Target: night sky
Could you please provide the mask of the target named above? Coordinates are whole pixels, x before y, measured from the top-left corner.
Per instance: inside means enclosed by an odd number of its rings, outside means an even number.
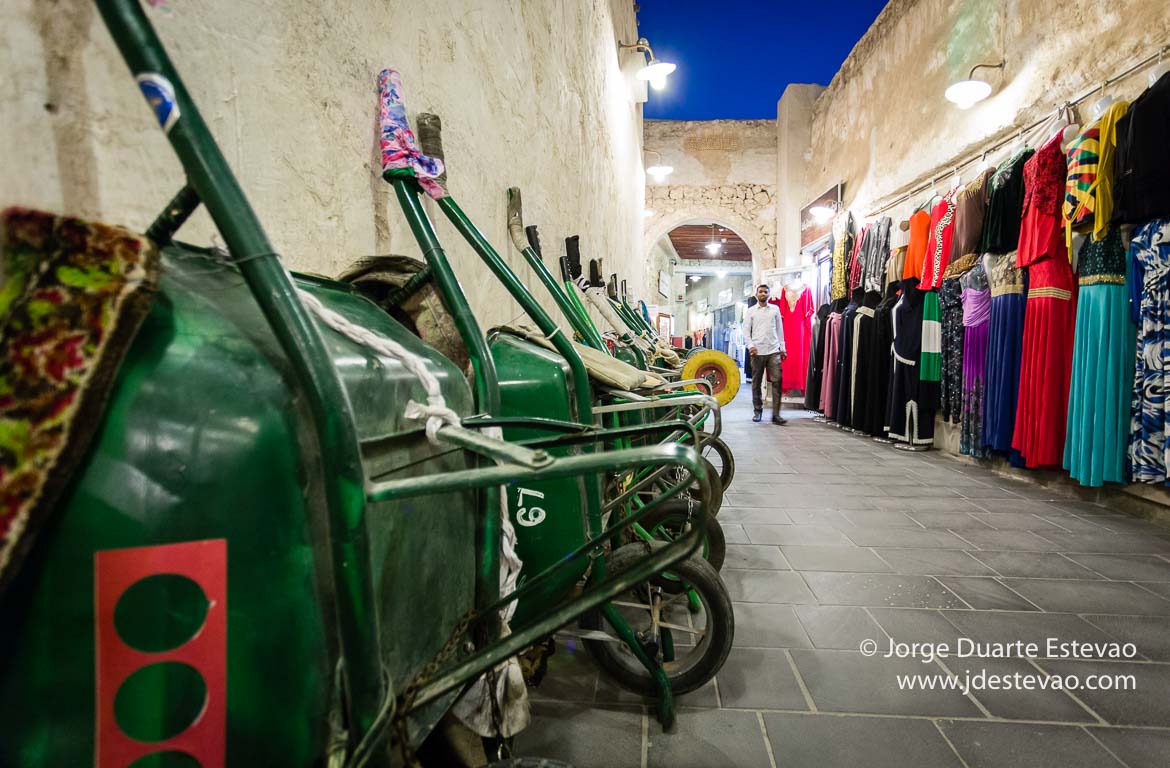
[[[853,47],[886,4],[885,0],[725,0],[713,3],[708,0],[639,0],[639,33],[650,41],[657,59],[678,64],[664,91],[651,91],[643,113],[646,118],[683,120],[775,118],[777,102],[788,83],[816,83],[827,85]]]

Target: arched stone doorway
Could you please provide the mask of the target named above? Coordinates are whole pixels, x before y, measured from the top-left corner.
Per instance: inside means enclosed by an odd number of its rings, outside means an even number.
[[[762,271],[775,265],[774,234],[770,242],[767,234],[753,222],[720,205],[704,205],[688,204],[669,211],[655,211],[654,215],[646,219],[644,226],[643,251],[648,271],[645,286],[657,285],[657,275],[649,273],[655,271],[653,260],[648,257],[657,242],[679,226],[697,223],[714,223],[734,231],[747,244],[752,254],[752,273],[754,278],[759,276]]]

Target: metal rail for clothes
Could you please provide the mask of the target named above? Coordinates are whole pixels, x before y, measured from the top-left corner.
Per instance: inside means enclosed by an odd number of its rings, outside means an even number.
[[[988,146],[959,163],[948,162],[939,165],[913,182],[909,191],[902,193],[892,201],[872,210],[865,218],[872,219],[907,202],[933,187],[937,181],[958,173],[974,163],[984,161],[992,154],[1023,139],[1032,140],[1038,131],[1066,114],[1070,114],[1072,109],[1102,91],[1161,61],[1170,50],[1170,45],[1166,45],[1117,74],[1085,91],[1074,99],[1064,102],[1054,111],[1024,126],[1014,127],[1000,131]]]

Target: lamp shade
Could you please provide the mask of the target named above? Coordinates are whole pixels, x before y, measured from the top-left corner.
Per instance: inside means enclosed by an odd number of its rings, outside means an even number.
[[[991,95],[992,87],[988,82],[977,79],[967,79],[955,83],[948,87],[944,96],[962,109],[967,109]]]
[[[666,77],[677,69],[674,63],[658,61],[652,58],[650,62],[636,73],[636,77],[641,80],[651,81],[650,83],[655,89],[660,90],[665,86]]]
[[[655,180],[660,181],[673,172],[673,167],[668,165],[658,164],[647,167],[645,172],[655,178]]]

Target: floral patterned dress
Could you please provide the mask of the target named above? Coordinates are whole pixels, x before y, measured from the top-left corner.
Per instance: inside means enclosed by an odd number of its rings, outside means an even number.
[[[942,367],[941,390],[941,414],[944,421],[959,423],[962,410],[963,376],[963,348],[964,334],[962,289],[958,278],[945,278],[939,291],[939,298],[942,322]]]
[[[1132,415],[1129,456],[1133,480],[1140,482],[1165,482],[1170,476],[1170,397],[1170,283],[1170,218],[1152,221],[1137,229],[1131,241],[1128,266],[1132,273],[1130,283],[1138,322],[1136,366],[1132,399]]]

